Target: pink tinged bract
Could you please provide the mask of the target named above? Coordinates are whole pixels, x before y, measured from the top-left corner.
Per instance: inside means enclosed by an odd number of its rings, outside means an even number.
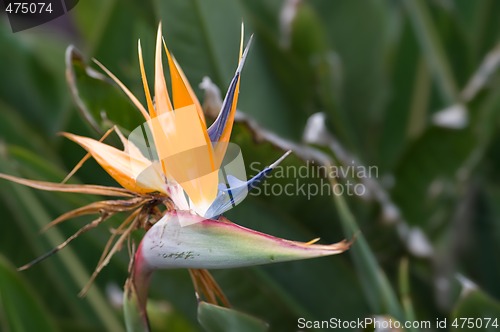
[[[181,268],[204,269],[234,268],[326,256],[341,253],[349,248],[350,242],[344,240],[335,244],[323,245],[286,240],[245,228],[231,222],[224,218],[219,220],[207,219],[186,211],[170,211],[150,229],[143,238],[136,257],[140,259],[143,272],[161,269]]]

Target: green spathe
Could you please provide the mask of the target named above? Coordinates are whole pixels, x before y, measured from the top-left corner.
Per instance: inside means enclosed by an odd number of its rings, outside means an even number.
[[[350,244],[347,240],[328,245],[320,245],[286,240],[245,228],[233,223],[222,217],[218,220],[204,218],[186,211],[170,211],[147,232],[143,239],[139,248],[144,263],[144,267],[152,270],[159,269],[179,268],[206,269],[232,268],[311,258],[341,253],[349,248]]]

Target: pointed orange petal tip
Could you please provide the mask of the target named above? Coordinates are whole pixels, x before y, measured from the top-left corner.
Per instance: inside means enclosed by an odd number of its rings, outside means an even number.
[[[182,69],[178,63],[175,58],[169,51],[166,44],[163,38],[163,44],[165,52],[166,53],[169,65],[171,81],[172,85],[172,91],[174,108],[177,109],[194,104],[198,113],[198,115],[205,128],[206,126],[206,122],[201,105]]]
[[[138,55],[141,74],[142,84],[143,82],[143,87],[146,98],[149,113],[152,118],[156,117],[156,111],[155,111],[151,96],[144,66],[142,51],[141,43],[139,38],[138,43]]]
[[[147,158],[134,157],[125,152],[93,139],[68,133],[62,133],[62,135],[78,144],[88,151],[92,156],[107,173],[117,181],[120,185],[129,190],[138,193],[147,193],[155,191],[165,192],[164,183],[160,174]]]
[[[162,60],[161,45],[162,41],[161,22],[158,27],[156,43],[155,60],[155,86],[154,86],[156,105],[156,113],[159,115],[173,110],[172,104],[169,97],[164,75]]]

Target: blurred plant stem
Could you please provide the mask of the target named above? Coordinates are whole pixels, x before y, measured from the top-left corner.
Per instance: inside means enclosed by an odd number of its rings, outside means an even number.
[[[389,314],[399,320],[404,320],[403,310],[384,272],[377,263],[376,259],[363,234],[361,233],[352,213],[349,208],[343,196],[334,194],[334,202],[338,210],[345,236],[349,238],[355,238],[355,241],[350,250],[355,265],[359,275],[367,298],[373,310],[377,314]],[[329,178],[332,187],[339,183],[335,178],[331,177]],[[332,164],[328,164],[326,168],[331,168]]]
[[[401,260],[399,267],[399,283],[401,300],[405,314],[406,321],[415,321],[416,319],[413,307],[410,290],[409,269],[409,259],[406,257]],[[413,327],[408,329],[408,331],[418,331]]]

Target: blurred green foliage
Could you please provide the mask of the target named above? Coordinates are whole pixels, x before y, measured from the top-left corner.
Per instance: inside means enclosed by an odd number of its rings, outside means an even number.
[[[114,122],[131,131],[141,121],[138,113],[114,84],[87,76],[85,61],[94,56],[110,69],[143,101],[137,56],[137,39],[141,39],[147,70],[152,78],[155,29],[161,20],[166,41],[194,87],[207,75],[224,92],[236,68],[241,20],[245,22],[246,34],[255,33],[255,40],[242,75],[239,109],[262,127],[298,144],[310,115],[323,111],[331,136],[325,144],[315,146],[337,164],[348,166],[355,159],[357,164],[378,166],[378,177],[370,179],[369,196],[292,196],[252,196],[226,215],[236,223],[278,236],[304,241],[320,236],[325,244],[358,234],[352,251],[339,256],[253,268],[213,271],[235,308],[269,323],[270,331],[296,331],[298,317],[320,321],[334,317],[346,320],[387,314],[401,320],[431,320],[460,317],[500,317],[500,208],[499,146],[500,84],[500,2],[495,0],[383,0],[323,0],[279,1],[275,0],[109,1],[85,0],[63,19],[13,35],[4,16],[0,20],[0,172],[59,183],[84,154],[82,149],[56,135],[60,130],[97,138]],[[91,219],[81,217],[40,235],[38,230],[60,214],[96,198],[36,191],[0,181],[0,330],[5,331],[33,331],[29,324],[37,324],[39,331],[123,331],[121,310],[113,306],[113,285],[121,286],[127,277],[128,255],[124,252],[116,256],[96,281],[86,298],[76,297],[94,269],[112,226],[120,222],[120,216],[76,240],[70,247],[24,273],[15,272],[12,265],[20,266],[50,249]],[[154,330],[219,331],[217,323],[262,325],[261,321],[204,304],[199,309],[187,271],[167,271],[155,274],[151,292]],[[244,124],[238,124],[232,137],[242,148],[246,163],[258,161],[265,167],[282,153],[274,144],[261,140]],[[73,43],[86,60],[69,63],[75,74],[75,85],[89,112],[85,114],[77,107],[65,78],[65,48]],[[113,181],[91,160],[73,178],[74,182],[113,185]],[[305,162],[298,157],[288,158],[283,165],[298,167]],[[294,183],[294,178],[270,179],[269,183]],[[305,178],[300,183],[319,181]],[[202,101],[203,92],[195,88]]]

